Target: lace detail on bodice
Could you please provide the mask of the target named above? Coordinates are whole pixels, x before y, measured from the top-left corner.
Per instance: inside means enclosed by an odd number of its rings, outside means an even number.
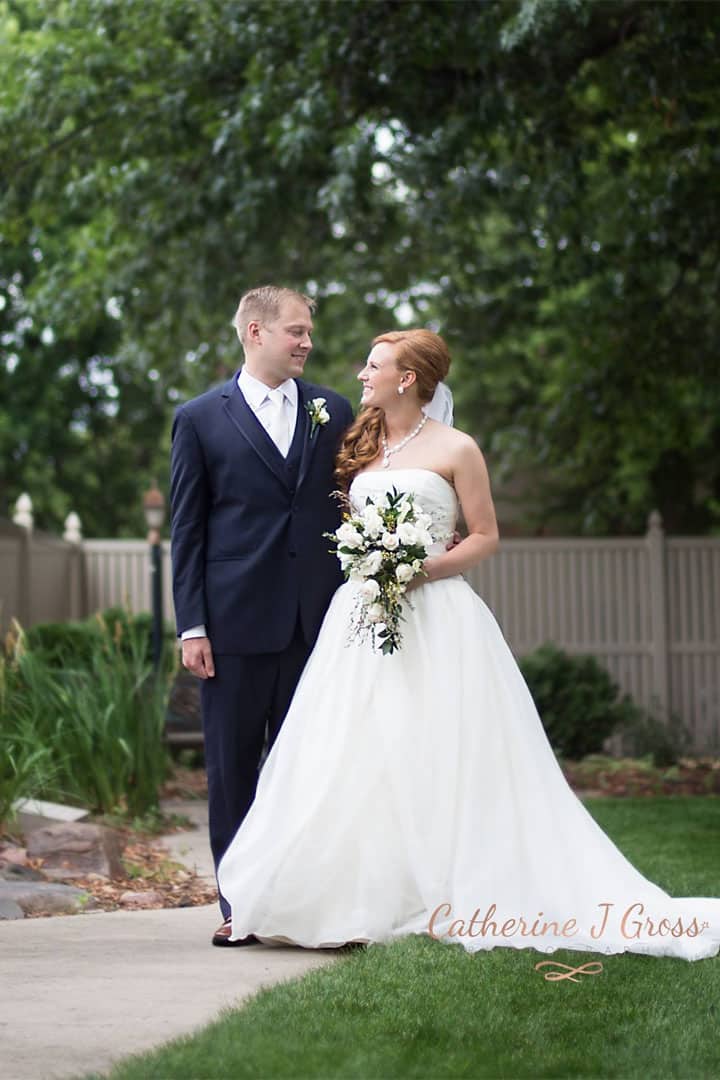
[[[430,531],[436,541],[429,550],[430,555],[444,551],[446,542],[455,529],[458,510],[458,501],[454,490],[448,481],[434,471],[418,468],[375,470],[358,474],[350,486],[350,503],[355,512],[363,509],[367,496],[374,497],[394,489],[400,492],[413,494],[416,508],[430,517],[432,522]]]

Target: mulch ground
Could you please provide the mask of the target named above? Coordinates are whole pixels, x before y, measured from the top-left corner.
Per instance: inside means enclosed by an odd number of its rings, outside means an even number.
[[[203,878],[172,859],[157,835],[143,833],[130,828],[118,828],[124,846],[122,862],[127,871],[127,877],[112,880],[92,878],[67,880],[72,884],[89,892],[102,910],[174,908],[205,905],[217,902],[217,890]],[[176,798],[207,798],[207,784],[205,771],[201,768],[191,769],[177,765],[161,790],[161,800]],[[165,820],[161,832],[166,834],[183,830],[183,823],[171,817]]]
[[[720,795],[720,759],[713,757],[682,759],[675,765],[668,767],[655,767],[648,759],[616,759],[601,755],[591,755],[579,762],[561,762],[567,781],[576,793],[583,796],[646,797],[675,795],[684,796]]]
[[[57,882],[75,886],[90,894],[95,902],[92,910],[125,910],[177,908],[212,904],[217,901],[217,890],[208,881],[174,860],[157,837],[122,828],[117,830],[123,843],[122,864],[126,872],[123,877],[111,879],[92,874],[86,877],[52,878]],[[27,865],[42,871],[42,860],[28,860]],[[41,911],[25,916],[29,918],[43,917],[50,913]]]

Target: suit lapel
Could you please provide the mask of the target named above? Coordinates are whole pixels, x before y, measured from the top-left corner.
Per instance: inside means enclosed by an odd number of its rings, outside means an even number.
[[[297,488],[301,486],[311,466],[317,444],[322,437],[323,426],[316,427],[315,431],[311,438],[311,422],[307,410],[307,406],[311,399],[309,387],[299,380],[295,380],[298,387],[298,424],[303,421],[305,430],[302,454],[299,468]]]
[[[237,384],[237,374],[227,383],[223,393],[224,409],[236,427],[256,452],[270,471],[287,487],[288,479],[284,460],[246,401]]]

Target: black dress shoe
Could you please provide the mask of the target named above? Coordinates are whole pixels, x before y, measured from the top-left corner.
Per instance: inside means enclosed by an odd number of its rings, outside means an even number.
[[[212,938],[212,945],[220,947],[241,947],[259,944],[259,939],[252,934],[240,939],[232,940],[230,936],[232,932],[231,919],[227,918],[214,934]]]

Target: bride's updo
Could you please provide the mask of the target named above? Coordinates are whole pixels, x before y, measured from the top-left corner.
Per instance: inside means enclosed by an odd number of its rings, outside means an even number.
[[[447,377],[450,365],[450,354],[445,341],[437,333],[424,329],[386,332],[373,339],[372,346],[385,342],[398,346],[394,357],[399,372],[411,371],[415,373],[418,398],[421,406],[431,401],[437,384]],[[381,438],[384,430],[384,412],[377,407],[367,406],[361,410],[345,435],[336,459],[335,476],[340,491],[347,492],[354,477],[379,456]]]

